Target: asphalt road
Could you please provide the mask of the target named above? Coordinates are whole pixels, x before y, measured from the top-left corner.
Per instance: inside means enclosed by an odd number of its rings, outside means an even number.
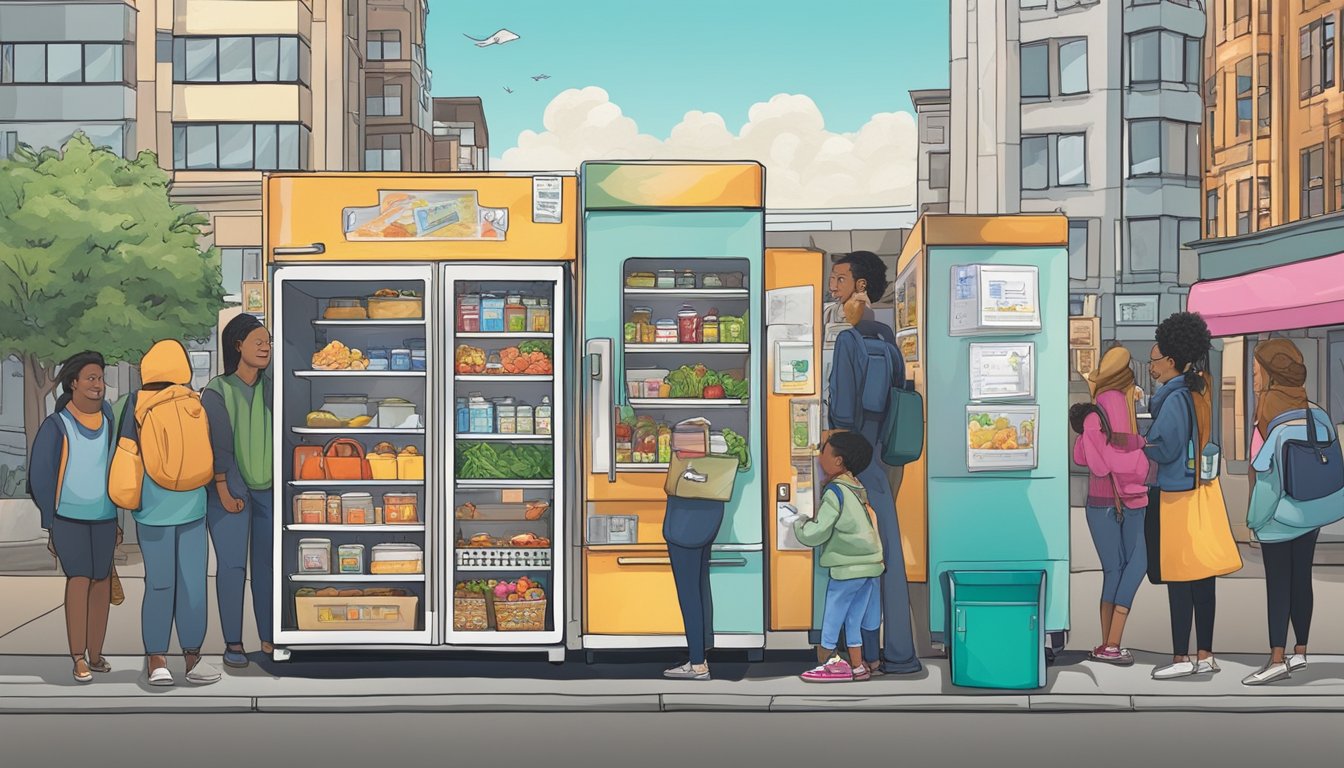
[[[1089,768],[1195,765],[1235,768],[1281,764],[1301,768],[1339,766],[1344,744],[1336,714],[1003,714],[981,715],[888,713],[780,714],[663,713],[659,714],[287,715],[70,716],[13,715],[0,718],[0,764],[14,768],[92,765],[227,767],[254,766],[471,766],[549,768],[751,766],[755,768],[886,768],[890,766],[1085,766]]]

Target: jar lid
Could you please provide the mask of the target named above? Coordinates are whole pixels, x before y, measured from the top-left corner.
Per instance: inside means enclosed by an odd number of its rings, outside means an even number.
[[[404,354],[409,355],[411,350],[407,348],[392,348],[392,354]]]

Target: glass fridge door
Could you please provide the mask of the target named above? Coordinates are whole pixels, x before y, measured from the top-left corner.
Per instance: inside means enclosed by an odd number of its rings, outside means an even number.
[[[432,266],[377,266],[376,272],[367,265],[330,265],[280,267],[274,278],[274,466],[273,615],[276,645],[350,645],[431,644],[434,560],[432,511],[437,478],[425,470],[435,462],[433,391],[435,338]]]
[[[446,568],[444,578],[446,636],[452,645],[556,645],[563,636],[565,487],[563,450],[566,419],[567,270],[560,266],[490,265],[444,265],[445,337],[452,356],[443,421],[448,444],[443,458],[451,520],[445,531]]]

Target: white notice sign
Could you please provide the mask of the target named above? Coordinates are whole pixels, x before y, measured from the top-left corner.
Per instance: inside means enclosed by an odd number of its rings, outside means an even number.
[[[1034,343],[971,343],[970,348],[971,399],[975,401],[1006,399],[1034,399]]]
[[[557,176],[535,176],[533,180],[533,223],[562,223],[562,178]]]

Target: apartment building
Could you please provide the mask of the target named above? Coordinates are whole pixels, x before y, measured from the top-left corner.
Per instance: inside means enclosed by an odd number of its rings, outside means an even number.
[[[916,113],[918,136],[917,206],[919,215],[930,213],[947,213],[949,209],[949,199],[951,164],[950,109],[950,90],[946,89],[910,91],[910,97]]]
[[[489,171],[489,149],[488,128],[485,117],[482,100],[478,97],[432,98],[433,120],[433,171],[441,172]]]

